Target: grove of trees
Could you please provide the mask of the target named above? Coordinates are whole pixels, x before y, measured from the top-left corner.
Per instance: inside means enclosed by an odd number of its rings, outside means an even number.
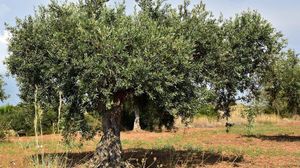
[[[105,0],[86,0],[75,3],[60,3],[53,1],[47,6],[42,6],[31,16],[16,20],[16,25],[7,27],[12,36],[9,42],[9,56],[6,61],[9,71],[18,81],[22,101],[34,105],[35,112],[39,115],[45,115],[48,108],[61,110],[63,103],[62,123],[62,135],[69,136],[79,131],[84,138],[91,138],[96,134],[89,126],[85,118],[86,112],[93,112],[95,116],[101,117],[103,135],[96,149],[95,154],[89,165],[93,167],[122,167],[123,163],[121,158],[122,150],[120,139],[121,124],[123,112],[128,109],[137,111],[136,116],[145,111],[154,118],[158,118],[166,113],[172,116],[180,116],[184,121],[192,117],[199,108],[199,104],[209,104],[220,110],[224,111],[225,117],[230,117],[230,106],[238,100],[242,100],[250,103],[254,100],[263,97],[270,103],[270,107],[279,110],[276,106],[279,102],[285,104],[287,110],[299,115],[299,84],[300,74],[298,57],[293,50],[285,51],[286,41],[276,29],[256,11],[245,11],[230,19],[216,18],[206,9],[203,3],[190,8],[188,0],[178,7],[174,8],[161,0],[137,0],[138,9],[132,14],[126,14],[125,5],[120,4],[112,8],[108,7]]]

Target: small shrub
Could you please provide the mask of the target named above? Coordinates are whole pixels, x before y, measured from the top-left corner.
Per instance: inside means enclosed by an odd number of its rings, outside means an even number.
[[[217,118],[218,116],[218,112],[216,111],[214,106],[210,104],[204,104],[200,106],[199,105],[197,112],[195,116],[198,117],[207,116],[205,117],[213,118]]]
[[[6,137],[6,136],[3,130],[0,130],[0,141],[3,141]]]
[[[4,121],[0,119],[0,141],[1,141],[5,140],[7,136],[7,132],[9,129],[9,123],[7,123],[4,119]]]
[[[254,126],[256,116],[261,113],[262,108],[260,107],[262,107],[259,102],[259,100],[255,100],[252,104],[245,108],[244,113],[241,115],[247,119],[247,133],[250,134],[251,134],[252,130]]]

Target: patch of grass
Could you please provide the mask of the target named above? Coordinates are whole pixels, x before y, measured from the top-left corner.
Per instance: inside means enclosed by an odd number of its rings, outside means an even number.
[[[298,154],[288,152],[286,151],[275,149],[265,149],[258,147],[247,147],[229,146],[218,146],[216,147],[211,147],[210,146],[209,151],[217,153],[227,154],[232,155],[246,155],[254,158],[256,157],[265,156],[269,157],[284,156],[294,156]]]
[[[67,168],[68,166],[68,162],[67,157],[66,157],[62,155],[47,156],[43,158],[43,160],[42,161],[41,156],[37,155],[33,155],[29,160],[29,166],[33,168]],[[37,158],[38,157],[40,158]]]
[[[122,144],[124,148],[147,148],[151,147],[151,144],[148,142],[144,140],[139,140],[140,139],[136,140],[122,140]]]
[[[27,149],[31,149],[35,148],[36,145],[34,141],[31,141],[27,142],[20,142],[19,145],[22,149],[26,150]]]
[[[163,146],[158,148],[152,148],[155,149],[163,151],[169,151],[174,152],[175,150],[174,146],[170,144],[167,144]]]
[[[255,124],[253,129],[251,131],[251,135],[260,135],[275,134],[273,135],[280,134],[294,134],[295,132],[299,132],[299,130],[295,128],[287,127],[283,127],[273,123],[262,123],[260,124]],[[243,125],[239,126],[235,126],[231,129],[229,133],[234,134],[246,135],[249,134],[247,130],[247,129],[246,125]]]
[[[16,154],[20,152],[21,151],[23,151],[23,149],[19,147],[19,145],[15,143],[6,141],[4,141],[0,143],[0,154]]]
[[[11,145],[14,145],[14,143],[9,141],[0,141],[0,148],[3,147]],[[0,150],[0,152],[1,152],[1,151]]]
[[[184,144],[183,149],[187,151],[200,152],[204,151],[204,148],[203,147],[198,145],[199,146],[196,146],[190,143],[189,143],[185,145]]]
[[[293,154],[293,156],[298,157],[300,158],[300,152],[297,152]]]
[[[131,141],[127,139],[125,139],[121,141],[122,145],[122,146],[126,146],[130,145]]]

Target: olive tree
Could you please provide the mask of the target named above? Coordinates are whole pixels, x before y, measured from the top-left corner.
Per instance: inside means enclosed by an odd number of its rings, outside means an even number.
[[[265,79],[263,83],[261,99],[266,100],[267,102],[267,106],[265,110],[275,112],[279,115],[286,116],[291,115],[295,115],[300,113],[300,105],[299,107],[300,101],[300,61],[298,55],[293,50],[289,50],[278,54],[277,58],[274,63]]]
[[[40,101],[47,101],[56,94],[55,90],[61,91],[64,96],[64,100],[70,107],[65,117],[71,124],[73,120],[81,125],[83,134],[88,131],[81,122],[86,110],[94,110],[100,112],[102,119],[103,135],[97,147],[91,166],[96,167],[121,167],[121,161],[120,124],[122,108],[128,97],[132,95],[137,96],[145,94],[153,101],[158,101],[163,108],[179,114],[188,114],[191,108],[189,102],[196,96],[195,91],[192,56],[193,45],[176,32],[176,25],[171,23],[162,25],[160,21],[152,18],[147,12],[141,12],[131,16],[126,15],[124,5],[120,5],[115,8],[108,8],[102,0],[94,1],[88,0],[84,2],[59,4],[52,2],[48,7],[41,7],[35,14],[24,19],[18,19],[16,25],[8,28],[12,35],[9,47],[10,55],[6,61],[11,74],[15,75],[21,87],[28,92],[39,90]]]
[[[238,100],[241,100],[249,102],[259,95],[258,91],[261,86],[262,82],[275,59],[285,45],[285,42],[281,33],[276,31],[268,21],[262,18],[260,14],[254,11],[247,11],[237,15],[233,18],[226,20],[221,23],[217,45],[221,46],[215,54],[203,58],[211,61],[205,61],[203,70],[207,77],[208,76],[207,80],[211,89],[215,91],[216,97],[215,102],[216,108],[224,111],[225,118],[230,116],[230,106]]]
[[[212,100],[215,105],[216,109],[224,111],[224,117],[230,117],[230,106],[238,100],[250,101],[259,95],[258,91],[261,87],[264,79],[267,75],[278,55],[285,46],[285,41],[282,37],[282,34],[275,29],[271,24],[255,11],[246,11],[239,14],[232,18],[226,20],[221,17],[217,19],[213,17],[212,13],[205,9],[205,4],[201,3],[197,5],[191,10],[188,9],[189,1],[185,1],[185,3],[179,7],[179,17],[171,20],[177,24],[178,33],[180,31],[185,38],[192,42],[194,49],[193,53],[194,69],[198,73],[195,77],[195,82],[200,89],[209,90],[214,92],[214,100],[210,96],[208,101]]]

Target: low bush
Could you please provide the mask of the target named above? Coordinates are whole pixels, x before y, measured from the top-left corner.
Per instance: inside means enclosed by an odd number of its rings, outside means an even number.
[[[195,117],[200,117],[205,116],[211,118],[216,118],[218,117],[218,113],[214,106],[210,104],[201,104],[203,105],[199,106],[196,112]]]
[[[16,106],[9,105],[1,106],[0,109],[0,127],[2,127],[0,132],[4,132],[8,130],[12,130],[16,132],[20,131],[25,132],[26,135],[33,135],[34,133],[34,126],[33,122],[34,118],[34,109],[33,105],[24,104],[20,104]],[[57,121],[57,115],[55,111],[50,109],[48,109],[46,113],[45,111],[42,118],[42,123],[43,133],[48,134],[53,132],[53,127],[54,125]]]

